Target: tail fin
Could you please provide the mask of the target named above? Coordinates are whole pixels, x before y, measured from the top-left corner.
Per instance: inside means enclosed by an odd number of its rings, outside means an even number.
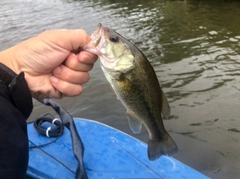
[[[157,159],[163,155],[167,155],[172,156],[178,153],[178,148],[177,146],[168,133],[166,132],[163,137],[159,139],[160,138],[152,140],[150,139],[148,143],[148,157],[150,161],[153,161]]]

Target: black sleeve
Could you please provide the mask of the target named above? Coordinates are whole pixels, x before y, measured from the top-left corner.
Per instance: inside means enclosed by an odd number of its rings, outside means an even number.
[[[17,75],[12,71],[2,64],[0,62],[0,178],[15,179],[24,179],[28,164],[28,141],[26,120],[29,116],[33,108],[31,95],[26,82],[24,78],[24,74],[23,72]]]

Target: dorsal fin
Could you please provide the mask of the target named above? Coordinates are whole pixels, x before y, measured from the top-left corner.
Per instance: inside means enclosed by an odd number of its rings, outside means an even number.
[[[169,104],[165,95],[161,89],[160,88],[162,100],[162,111],[161,112],[164,117],[167,118],[169,117],[171,112]]]

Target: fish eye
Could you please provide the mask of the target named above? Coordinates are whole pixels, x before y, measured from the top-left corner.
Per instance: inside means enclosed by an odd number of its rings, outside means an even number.
[[[114,35],[111,35],[109,38],[110,41],[113,42],[118,42],[119,40],[118,36]]]

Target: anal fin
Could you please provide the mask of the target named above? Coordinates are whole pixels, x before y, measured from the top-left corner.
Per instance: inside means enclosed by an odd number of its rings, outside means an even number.
[[[142,124],[141,122],[129,115],[127,116],[129,124],[129,125],[134,134],[137,134],[141,132]]]

